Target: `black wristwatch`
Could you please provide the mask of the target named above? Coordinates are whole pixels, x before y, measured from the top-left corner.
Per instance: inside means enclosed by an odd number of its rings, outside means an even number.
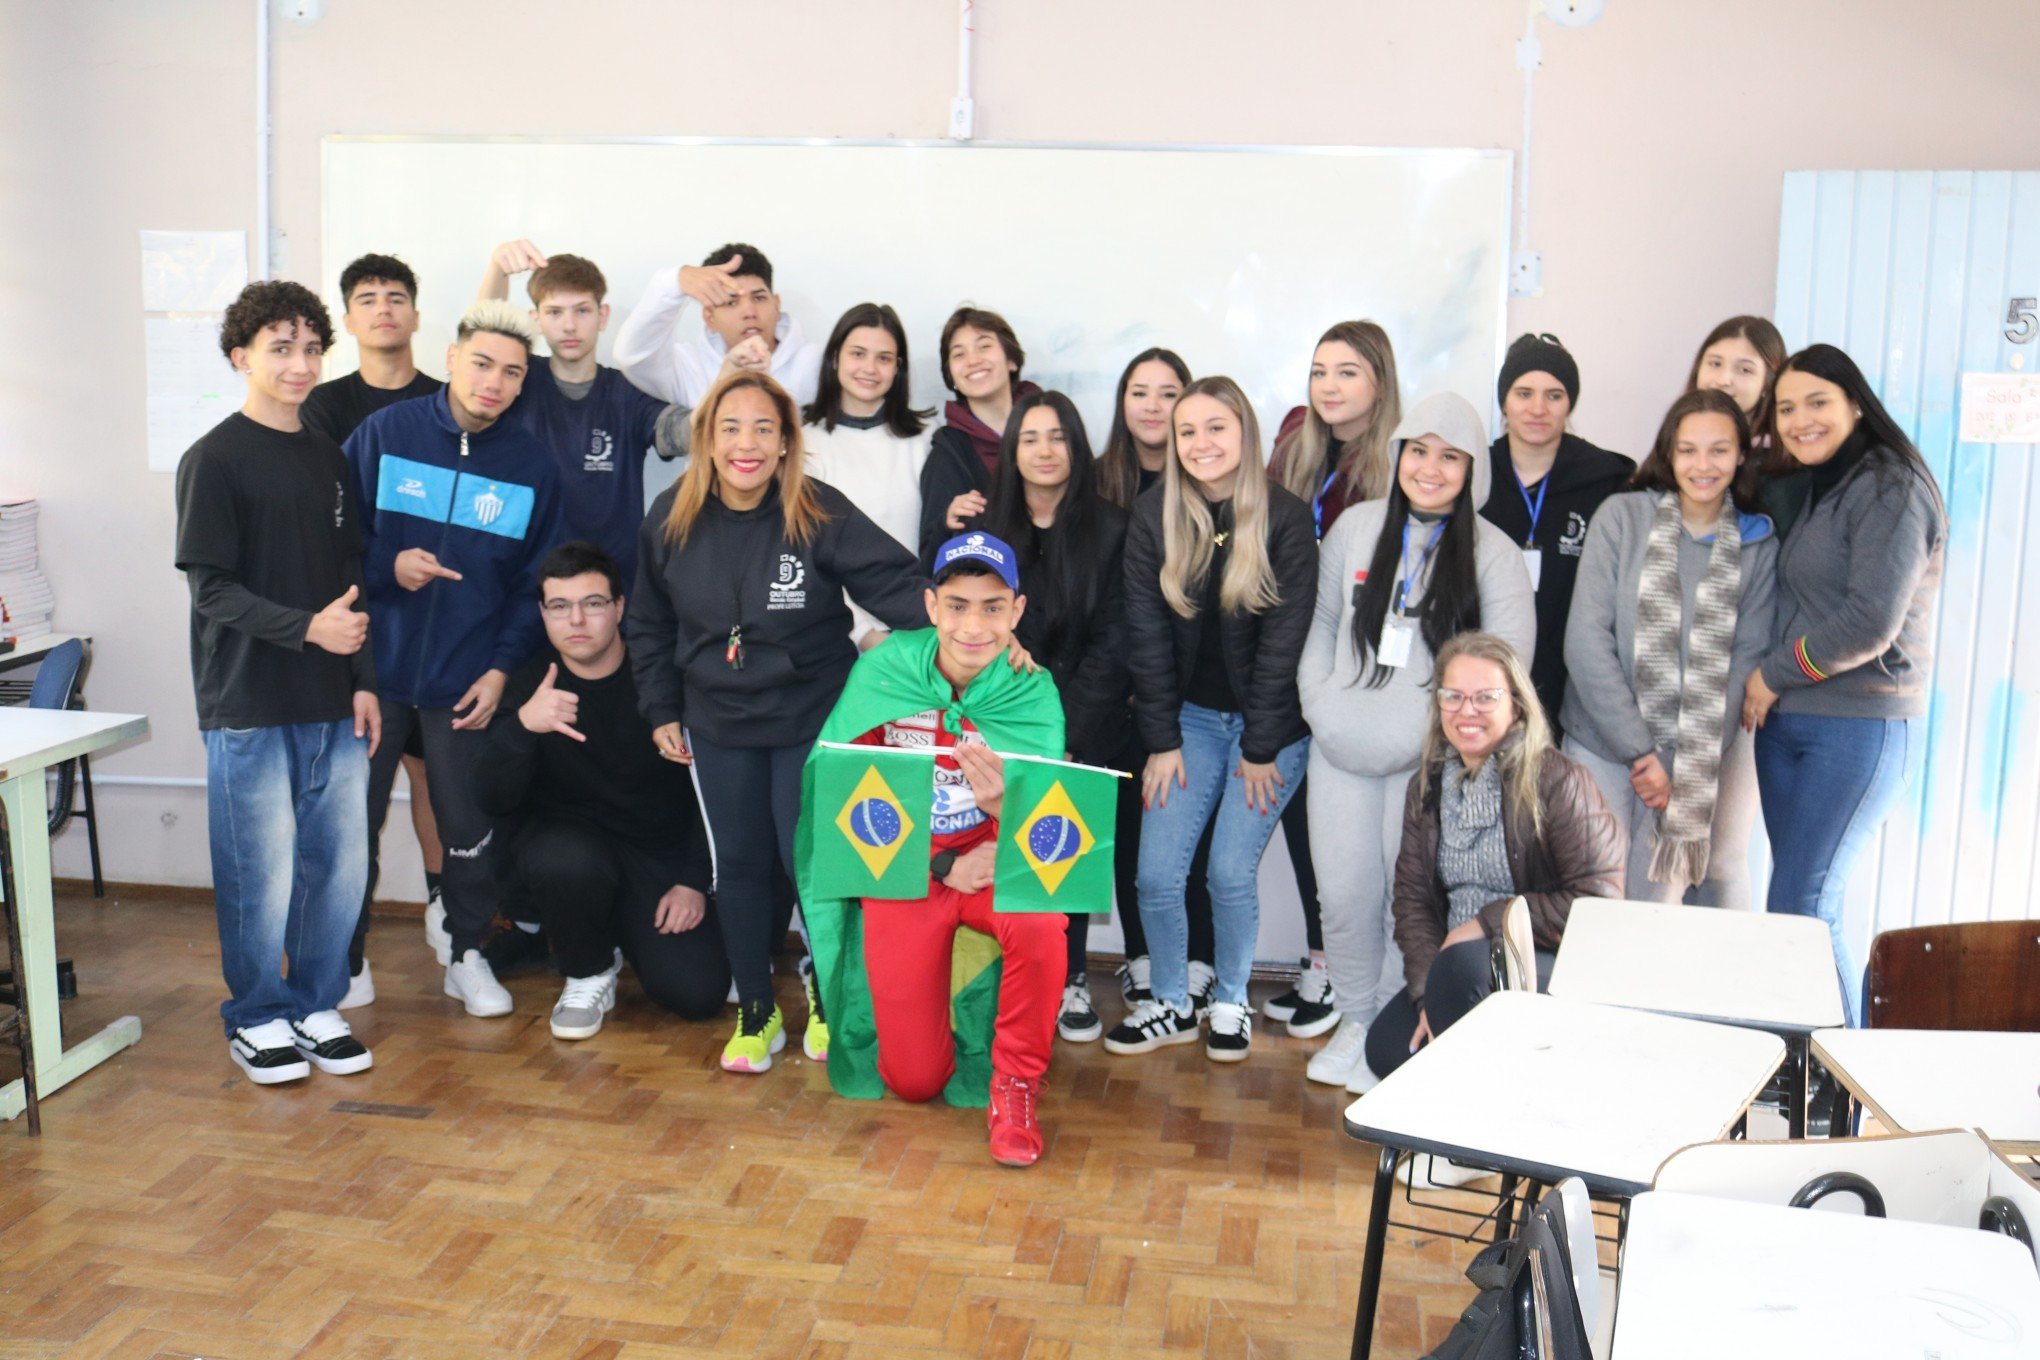
[[[958,853],[952,849],[944,849],[934,853],[931,858],[930,865],[931,880],[937,882],[945,882],[959,857]]]

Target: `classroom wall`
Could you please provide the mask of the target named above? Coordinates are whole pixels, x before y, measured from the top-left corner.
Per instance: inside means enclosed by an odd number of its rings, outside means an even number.
[[[2040,8],[2028,0],[1720,0],[1704,5],[1612,0],[1603,20],[1582,32],[1540,24],[1545,63],[1537,78],[1532,244],[1544,254],[1544,296],[1511,302],[1511,331],[1551,330],[1575,349],[1584,376],[1578,430],[1618,450],[1642,447],[1706,328],[1730,312],[1770,310],[1782,172],[1794,168],[2014,168],[2034,165]],[[189,693],[184,587],[171,567],[172,479],[145,471],[143,351],[136,230],[253,226],[253,0],[0,0],[0,317],[0,484],[42,497],[45,568],[58,594],[60,627],[97,637],[93,706],[149,713],[155,739],[99,764],[102,776],[195,778],[204,772]],[[956,7],[944,0],[732,5],[701,0],[612,0],[578,7],[502,0],[337,0],[312,28],[276,22],[273,88],[277,273],[319,285],[320,137],[331,134],[673,135],[941,137],[956,79]],[[978,136],[1012,140],[1514,147],[1520,137],[1522,0],[1294,0],[1251,8],[1232,0],[1171,0],[1168,6],[1008,0],[976,5]],[[208,881],[202,788],[104,786],[107,873],[117,879],[196,884]],[[1081,248],[1084,209],[1043,186],[1006,204],[902,204],[915,213],[1035,213]],[[715,201],[742,186],[702,185],[699,221],[644,223],[671,238],[676,260],[716,242]],[[1152,213],[1224,211],[1224,186],[1187,185]],[[394,890],[416,892],[415,850],[393,831],[387,861]],[[474,281],[425,279],[425,310],[458,308]],[[84,872],[82,832],[59,842],[59,872]],[[631,212],[630,185],[617,185],[615,211]],[[885,223],[846,224],[882,240]]]

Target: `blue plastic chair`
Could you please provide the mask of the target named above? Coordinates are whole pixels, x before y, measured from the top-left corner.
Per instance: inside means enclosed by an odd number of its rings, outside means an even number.
[[[87,829],[94,894],[98,898],[105,896],[97,830],[96,804],[91,781],[89,757],[82,756],[57,768],[58,782],[57,796],[49,814],[48,834],[54,838],[75,814],[83,818]],[[86,658],[84,641],[74,638],[51,650],[40,662],[31,687],[29,707],[59,710],[83,707],[78,697]]]

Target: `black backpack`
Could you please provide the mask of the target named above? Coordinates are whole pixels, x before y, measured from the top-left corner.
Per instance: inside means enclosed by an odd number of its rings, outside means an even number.
[[[1576,1297],[1561,1198],[1554,1190],[1531,1212],[1516,1237],[1483,1248],[1464,1273],[1482,1292],[1466,1309],[1446,1339],[1425,1360],[1592,1360],[1589,1340]],[[1595,1250],[1589,1242],[1581,1250]]]

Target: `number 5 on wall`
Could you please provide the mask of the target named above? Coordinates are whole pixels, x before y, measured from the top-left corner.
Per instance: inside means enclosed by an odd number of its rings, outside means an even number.
[[[2032,297],[2013,297],[2009,301],[2006,317],[2005,337],[2009,341],[2020,344],[2031,343],[2040,333],[2040,316],[2035,316],[2036,299]]]

